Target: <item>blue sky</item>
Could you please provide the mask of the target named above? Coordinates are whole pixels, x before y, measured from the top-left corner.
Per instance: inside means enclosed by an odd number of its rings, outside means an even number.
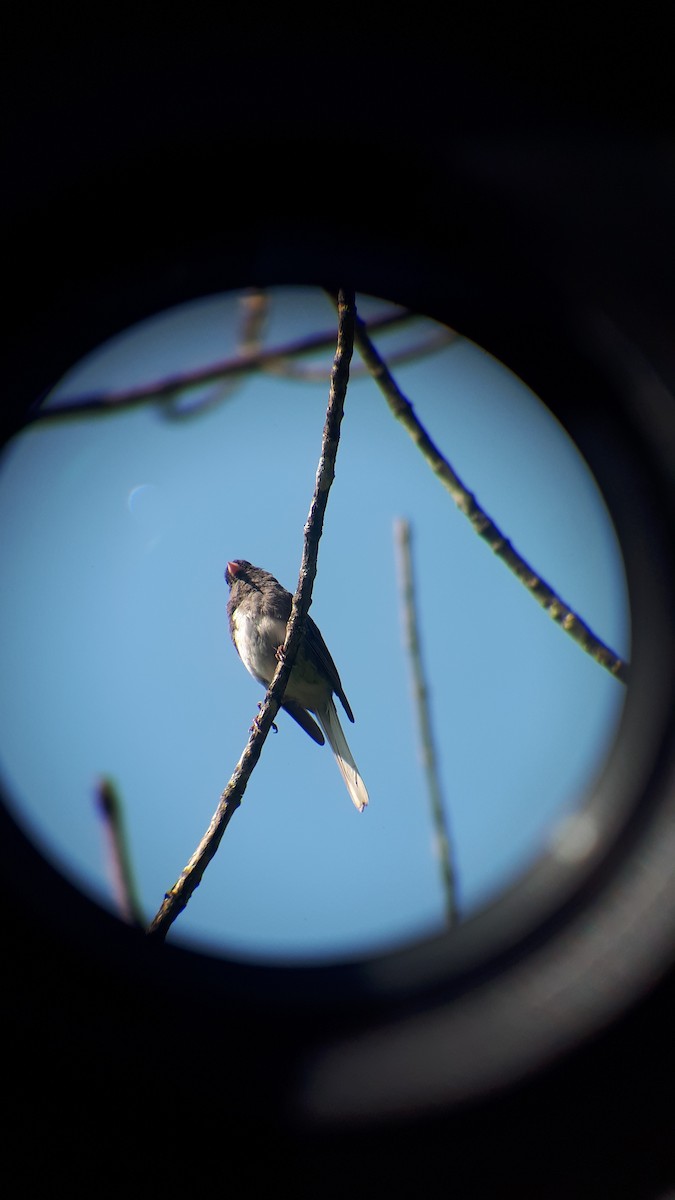
[[[368,377],[350,383],[311,609],[335,660],[357,721],[343,724],[372,801],[362,817],[354,810],[328,747],[319,748],[283,713],[211,866],[170,936],[238,956],[268,960],[342,957],[398,946],[441,928],[443,904],[401,630],[393,525],[398,516],[411,520],[424,656],[463,915],[490,901],[534,861],[583,799],[603,761],[620,713],[624,689],[561,632],[475,534],[423,461]],[[0,469],[0,559],[3,575],[0,767],[17,819],[46,856],[98,902],[114,907],[103,836],[93,801],[94,780],[108,773],[120,789],[141,901],[149,920],[192,853],[241,752],[262,691],[244,670],[229,640],[223,572],[228,558],[246,557],[295,590],[325,413],[328,386],[254,373],[243,378],[223,402],[185,421],[166,420],[152,404],[126,413],[33,426],[7,448]],[[629,658],[629,614],[620,552],[607,512],[589,471],[555,419],[521,381],[474,344],[463,340],[394,369],[398,383],[457,472],[519,551],[608,644]],[[114,390],[213,363],[236,351],[236,295],[210,296],[146,321],[74,365],[49,402],[91,390]],[[334,327],[334,309],[320,290],[273,289],[265,340],[270,345]],[[384,355],[421,331],[375,337]],[[360,297],[362,314],[386,312],[385,302]],[[332,349],[311,360],[330,369]]]

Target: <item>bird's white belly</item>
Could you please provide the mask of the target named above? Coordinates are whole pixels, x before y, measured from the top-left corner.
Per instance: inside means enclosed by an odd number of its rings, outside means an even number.
[[[286,626],[283,621],[268,617],[255,621],[237,609],[233,618],[235,642],[242,661],[250,674],[266,687],[271,682],[278,663],[276,651],[285,642]],[[289,698],[314,711],[325,703],[330,693],[329,686],[303,654],[299,651],[285,694]]]

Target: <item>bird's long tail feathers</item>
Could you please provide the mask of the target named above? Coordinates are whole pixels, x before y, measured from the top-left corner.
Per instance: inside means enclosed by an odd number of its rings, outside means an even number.
[[[368,793],[353,758],[340,723],[332,696],[327,704],[320,710],[315,713],[330,745],[352,800],[357,809],[362,812],[368,804]]]

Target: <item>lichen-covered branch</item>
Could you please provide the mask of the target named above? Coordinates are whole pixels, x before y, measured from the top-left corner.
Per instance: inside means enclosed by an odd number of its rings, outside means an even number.
[[[478,503],[475,497],[465,486],[448,461],[435,444],[414,412],[413,406],[400,390],[386,364],[375,347],[363,322],[357,317],[355,331],[355,344],[364,362],[380,388],[393,414],[401,423],[443,485],[479,535],[509,568],[554,621],[592,657],[624,684],[628,682],[629,664],[604,643],[574,611],[559,597],[551,586],[537,574]]]

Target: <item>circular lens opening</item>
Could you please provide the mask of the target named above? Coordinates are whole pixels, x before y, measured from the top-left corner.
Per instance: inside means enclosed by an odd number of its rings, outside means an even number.
[[[0,551],[5,579],[0,606],[8,638],[0,694],[4,715],[0,765],[14,816],[45,856],[99,903],[121,912],[107,825],[96,805],[101,779],[110,780],[119,796],[140,909],[149,921],[201,838],[245,742],[263,692],[244,670],[228,637],[226,561],[242,557],[268,570],[294,592],[320,446],[335,339],[335,312],[324,292],[296,288],[214,295],[160,313],[100,346],[57,383],[33,421],[6,450],[0,476]],[[169,936],[223,954],[265,962],[321,962],[406,947],[479,914],[552,849],[561,863],[580,864],[596,851],[599,831],[585,804],[613,742],[626,693],[623,684],[560,629],[459,510],[355,354],[312,606],[356,719],[341,721],[371,798],[367,812],[356,814],[327,747],[319,748],[282,712],[214,862]],[[357,302],[383,358],[426,431],[483,510],[537,576],[625,662],[630,656],[629,608],[620,548],[598,486],[576,447],[542,401],[505,366],[464,336],[371,296]],[[426,696],[436,784],[429,787],[428,749],[420,735],[419,695]],[[420,661],[411,658],[405,563],[410,569]]]

